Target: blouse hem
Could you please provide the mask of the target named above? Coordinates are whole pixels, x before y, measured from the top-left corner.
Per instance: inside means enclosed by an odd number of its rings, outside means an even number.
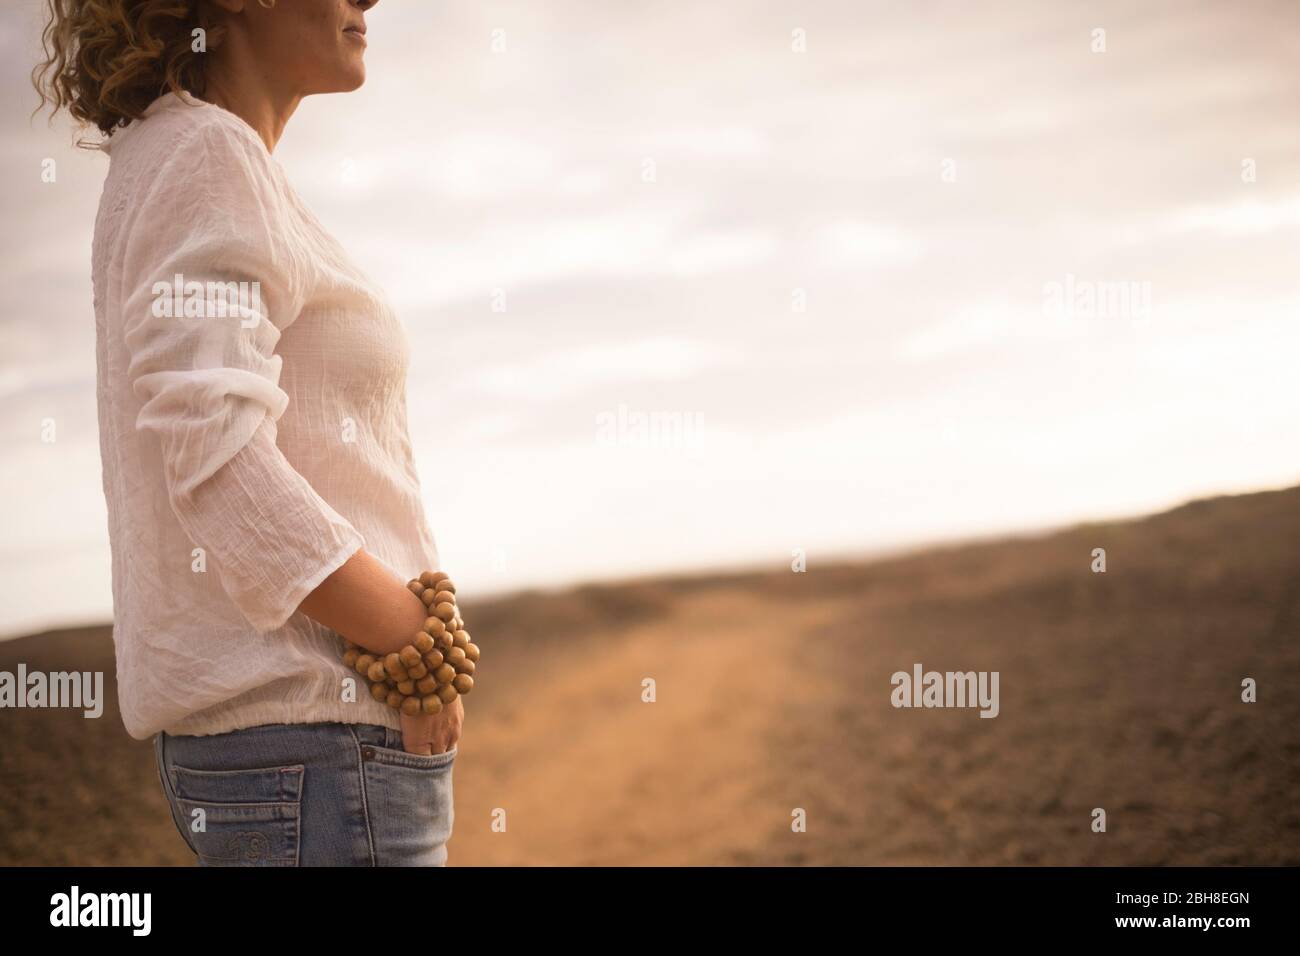
[[[400,714],[385,705],[376,704],[367,693],[364,698],[352,703],[339,701],[326,706],[315,705],[307,712],[301,706],[284,701],[273,701],[239,706],[222,715],[209,715],[199,714],[163,728],[164,733],[173,736],[206,736],[227,733],[270,724],[307,724],[316,723],[373,724],[401,731]]]

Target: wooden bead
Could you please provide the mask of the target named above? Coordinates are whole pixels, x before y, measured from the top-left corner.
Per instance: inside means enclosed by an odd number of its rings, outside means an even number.
[[[423,626],[400,651],[384,655],[369,653],[364,647],[341,635],[344,665],[367,677],[372,698],[406,715],[435,715],[462,694],[469,693],[474,686],[474,675],[481,651],[468,632],[457,604],[455,583],[445,572],[426,570],[405,585],[429,609]]]

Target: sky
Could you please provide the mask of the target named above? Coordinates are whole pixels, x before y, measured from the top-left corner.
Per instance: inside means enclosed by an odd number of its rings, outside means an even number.
[[[710,567],[786,567],[800,549],[810,571],[835,556],[1149,512],[1195,497],[1300,483],[1300,324],[1300,69],[1300,7],[1293,2],[771,2],[653,3],[384,0],[368,15],[368,81],[358,92],[304,100],[274,154],[303,198],[394,303],[413,343],[408,402],[425,503],[442,559],[468,594]],[[111,617],[109,554],[97,438],[89,244],[107,158],[75,147],[69,121],[36,118],[27,74],[38,50],[38,4],[20,0],[0,7],[0,181],[5,227],[0,233],[0,514],[0,636]]]

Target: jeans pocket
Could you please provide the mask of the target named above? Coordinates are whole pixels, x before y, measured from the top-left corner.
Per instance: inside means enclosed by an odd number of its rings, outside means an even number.
[[[302,764],[278,767],[232,770],[197,770],[174,764],[170,767],[178,817],[189,826],[188,840],[204,866],[297,866],[299,861],[302,784],[305,768]]]
[[[454,745],[448,750],[439,754],[425,755],[412,753],[393,747],[365,745],[365,759],[379,764],[404,767],[417,770],[438,770],[449,767],[455,760],[458,753],[458,745]]]
[[[380,866],[440,866],[446,864],[447,848],[454,824],[452,773],[458,750],[455,746],[442,754],[420,755],[393,748],[366,744],[362,746],[362,761],[368,805],[372,821],[376,861]]]
[[[176,800],[167,779],[164,735],[160,732],[154,736],[154,746],[158,779],[172,819],[177,831],[191,851],[198,853],[185,826],[183,826],[179,813]]]

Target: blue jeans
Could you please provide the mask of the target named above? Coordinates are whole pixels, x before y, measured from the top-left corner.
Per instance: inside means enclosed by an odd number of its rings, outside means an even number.
[[[178,830],[202,866],[444,866],[453,823],[452,767],[459,748],[427,757],[402,751],[400,731],[369,724],[316,723],[267,725],[211,736],[174,736],[159,732],[154,739],[160,780]]]

